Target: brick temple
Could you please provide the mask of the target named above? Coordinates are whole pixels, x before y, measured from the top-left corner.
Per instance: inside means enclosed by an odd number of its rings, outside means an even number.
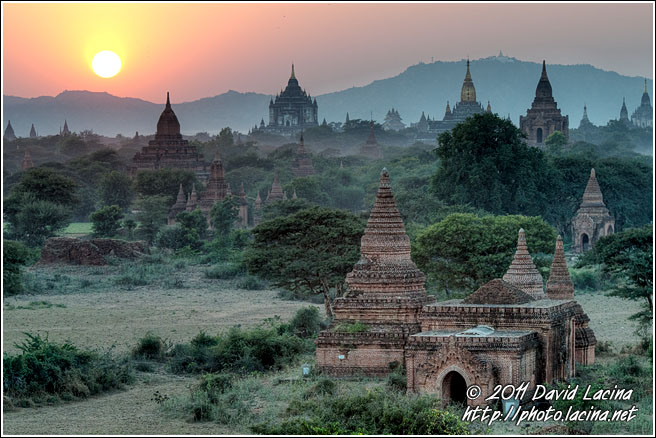
[[[180,124],[171,106],[168,91],[165,108],[161,114],[157,124],[157,129],[154,140],[149,141],[148,145],[143,147],[141,151],[136,153],[128,170],[131,177],[135,176],[138,171],[146,170],[173,169],[180,169],[194,172],[199,179],[203,180],[207,179],[207,165],[203,160],[196,147],[192,145],[182,137],[180,130]]]
[[[378,159],[383,157],[382,149],[378,143],[374,131],[374,125],[373,120],[370,124],[370,130],[369,135],[365,143],[360,148],[359,154],[366,157],[374,159]]]
[[[293,174],[297,177],[304,177],[313,175],[316,173],[313,165],[311,156],[305,148],[303,133],[301,135],[294,162],[292,166],[292,170]]]
[[[599,238],[614,233],[615,224],[615,220],[605,205],[603,200],[603,196],[597,180],[595,170],[592,168],[583,196],[581,204],[576,214],[572,220],[573,242],[573,248],[575,252],[584,252],[590,249]]]
[[[569,141],[569,119],[567,115],[562,116],[561,111],[553,97],[552,87],[548,78],[546,68],[546,62],[543,60],[542,72],[537,86],[534,100],[530,109],[527,110],[526,116],[520,116],[520,130],[527,136],[527,143],[531,146],[543,148],[547,137],[555,131],[559,131],[564,135],[565,139]]]
[[[361,242],[361,257],[346,278],[347,293],[334,301],[334,322],[317,337],[316,359],[318,368],[324,373],[335,376],[385,376],[396,365],[405,365],[408,392],[437,394],[445,403],[452,401],[481,405],[496,385],[530,383],[530,390],[537,384],[566,380],[574,376],[576,363],[589,364],[594,362],[595,337],[588,325],[589,319],[574,298],[574,288],[565,262],[561,239],[556,240],[556,249],[546,294],[543,289],[542,279],[529,254],[523,229],[519,231],[517,250],[505,278],[491,280],[466,298],[435,303],[424,291],[425,276],[410,259],[410,244],[392,194],[388,172],[383,169],[377,197]],[[465,393],[467,387],[475,383],[482,388],[482,395],[474,400],[467,400]]]

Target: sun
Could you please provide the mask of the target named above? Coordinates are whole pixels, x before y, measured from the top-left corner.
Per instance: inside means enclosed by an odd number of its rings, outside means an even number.
[[[116,75],[121,70],[121,58],[115,53],[108,50],[104,50],[95,55],[92,61],[92,69],[97,75],[103,78],[110,78]]]

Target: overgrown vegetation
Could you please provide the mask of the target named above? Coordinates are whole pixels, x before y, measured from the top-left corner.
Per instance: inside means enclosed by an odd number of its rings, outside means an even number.
[[[13,407],[26,407],[84,398],[107,391],[120,388],[133,381],[134,376],[129,363],[117,360],[108,353],[104,354],[79,349],[68,343],[61,344],[48,341],[47,335],[44,339],[39,335],[26,334],[27,339],[17,347],[22,353],[15,355],[5,354],[3,358],[3,383],[5,399],[5,409]]]

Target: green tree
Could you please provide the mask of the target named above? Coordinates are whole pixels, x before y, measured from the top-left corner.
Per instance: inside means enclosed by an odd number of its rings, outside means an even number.
[[[134,192],[132,186],[132,180],[124,173],[117,171],[112,171],[103,175],[100,180],[99,186],[100,197],[103,205],[117,205],[124,211],[126,211],[130,205],[134,197]]]
[[[139,227],[137,231],[150,243],[152,243],[160,229],[167,222],[167,215],[169,207],[169,198],[166,196],[159,196],[144,196],[138,199],[135,206],[137,210],[136,219],[139,223]]]
[[[471,214],[451,214],[440,222],[432,225],[421,232],[417,237],[416,244],[413,249],[413,258],[421,270],[432,280],[436,282],[449,293],[451,289],[472,291],[489,280],[502,277],[511,263],[516,247],[519,228],[525,229],[529,250],[533,256],[539,253],[549,254],[553,252],[556,236],[555,230],[539,217],[513,216],[487,216],[481,217]]]
[[[287,199],[265,204],[262,210],[262,221],[267,221],[283,216],[288,216],[302,210],[315,206],[316,204],[310,202],[304,199]]]
[[[184,211],[179,213],[176,218],[176,222],[181,226],[186,229],[195,231],[200,239],[204,239],[207,234],[208,222],[206,216],[199,210],[197,209],[191,212]]]
[[[624,231],[603,237],[596,242],[592,250],[585,253],[579,262],[578,266],[602,264],[602,271],[619,278],[621,282],[611,291],[611,295],[632,300],[643,301],[644,309],[630,318],[640,321],[642,328],[650,327],[653,316],[653,226],[649,224],[639,228],[631,228]]]
[[[546,138],[545,142],[546,148],[548,153],[554,155],[560,155],[563,151],[564,148],[567,143],[567,140],[562,132],[557,130],[552,133]]]
[[[455,127],[452,131],[441,134],[438,139],[439,145],[436,151],[441,161],[437,171],[431,181],[431,188],[438,198],[448,204],[464,204],[496,214],[517,214],[538,215],[542,214],[549,202],[552,176],[551,168],[547,165],[543,152],[536,148],[527,146],[522,140],[522,134],[510,121],[502,119],[493,114],[486,113],[475,115]]]
[[[76,196],[76,191],[78,184],[72,179],[52,169],[44,167],[33,168],[22,174],[20,181],[12,187],[11,194],[20,195],[27,193],[31,194],[38,200],[43,200],[59,204],[71,208],[78,204],[79,200]]]
[[[141,171],[137,172],[134,184],[136,192],[142,196],[166,196],[169,206],[174,203],[178,193],[180,184],[183,184],[183,190],[187,193],[192,191],[192,187],[196,182],[196,178],[194,172],[178,169],[162,169],[150,171]],[[197,185],[197,190],[201,187]]]
[[[71,214],[70,209],[60,204],[38,199],[32,194],[29,193],[19,197],[10,197],[5,203],[6,211],[6,215],[8,219],[7,236],[20,241],[31,247],[37,247],[42,245],[47,238],[55,236],[57,232],[66,227],[70,222],[70,218]]]
[[[232,228],[238,215],[239,207],[237,200],[233,196],[225,198],[223,201],[216,202],[212,207],[210,211],[210,219],[215,230],[215,234],[219,236],[227,236]]]
[[[30,258],[30,251],[21,243],[16,241],[4,240],[3,245],[3,294],[8,295],[14,295],[23,292],[21,267],[25,265]]]
[[[360,240],[364,230],[364,222],[350,212],[320,207],[313,207],[285,217],[281,217],[262,223],[252,230],[254,241],[245,251],[243,257],[249,272],[256,274],[270,281],[277,286],[299,293],[323,294],[326,314],[332,316],[330,297],[330,288],[334,286],[337,291],[342,290],[345,275],[350,271],[359,258]]]
[[[233,133],[230,127],[226,127],[222,129],[217,137],[217,141],[219,149],[224,149],[230,147],[234,145],[234,138]]]
[[[121,226],[121,220],[123,217],[123,210],[117,205],[112,205],[110,206],[106,206],[98,210],[90,215],[90,219],[92,223],[93,233],[95,237],[115,237]]]

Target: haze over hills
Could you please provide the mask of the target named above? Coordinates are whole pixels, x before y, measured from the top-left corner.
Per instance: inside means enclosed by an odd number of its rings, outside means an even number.
[[[175,103],[175,89],[162,90],[162,103],[154,103],[134,98],[121,98],[105,93],[82,91],[66,91],[55,97],[41,97],[29,99],[4,95],[4,128],[10,119],[18,137],[26,137],[33,122],[40,136],[57,133],[66,119],[71,130],[76,131],[90,129],[97,133],[113,137],[118,133],[128,136],[153,133],[163,106],[165,92],[170,91],[174,109],[180,121],[183,134],[191,135],[203,131],[216,134],[225,126],[244,132],[263,119],[268,123],[268,106],[270,95],[232,91],[216,96],[183,103]],[[390,107],[396,108],[407,125],[418,120],[422,111],[433,118],[442,119],[447,99],[452,105],[460,99],[460,90],[465,72],[465,60],[454,62],[439,61],[414,65],[395,77],[375,81],[370,84],[318,96],[319,120],[343,122],[347,111],[351,118],[373,118],[381,123]],[[615,72],[601,70],[589,65],[546,65],[555,98],[563,113],[569,115],[571,129],[578,127],[585,102],[590,120],[597,125],[606,124],[609,119],[617,119],[624,96],[630,115],[639,104],[644,86],[644,78],[623,76]],[[504,56],[495,56],[471,61],[471,72],[479,101],[485,106],[489,99],[493,111],[505,117],[509,114],[516,125],[532,103],[541,68],[540,63],[526,62]],[[647,80],[647,87],[653,102],[653,80]],[[281,88],[285,85],[288,78],[280,78]],[[303,78],[299,77],[300,84],[303,88]]]

